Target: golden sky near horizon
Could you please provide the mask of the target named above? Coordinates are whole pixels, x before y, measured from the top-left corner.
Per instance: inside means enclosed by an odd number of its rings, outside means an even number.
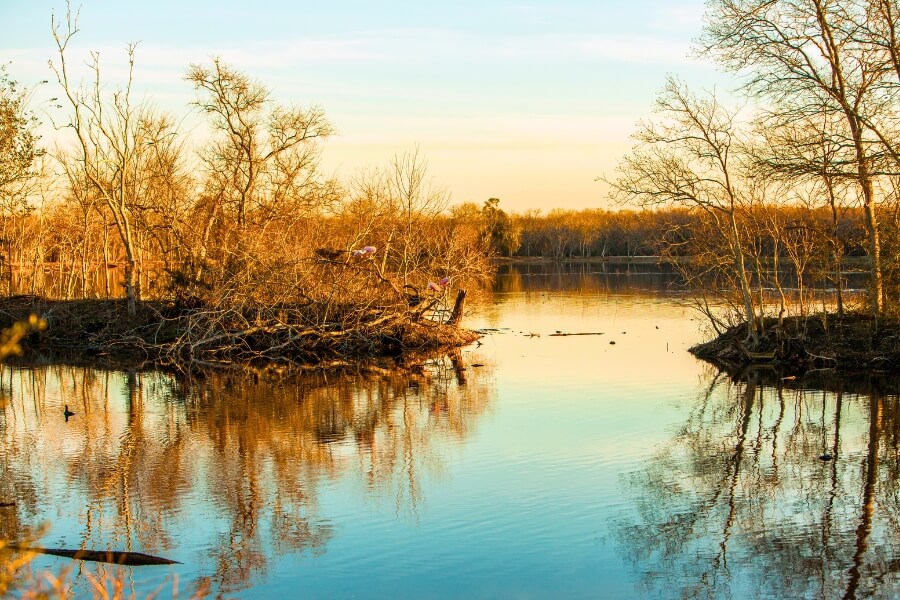
[[[84,61],[91,51],[99,51],[108,89],[124,81],[126,44],[136,42],[135,88],[140,96],[181,117],[184,128],[198,128],[199,116],[189,108],[195,92],[183,78],[189,64],[207,62],[213,55],[267,84],[278,102],[322,106],[339,133],[325,143],[322,164],[326,172],[349,178],[358,170],[386,163],[394,155],[417,148],[428,163],[434,183],[447,189],[455,203],[498,197],[506,210],[607,207],[606,187],[595,178],[612,172],[619,158],[628,150],[637,121],[650,116],[654,98],[668,72],[705,87],[720,79],[710,64],[690,57],[691,42],[700,32],[703,4],[698,0],[621,3],[609,0],[507,1],[442,3],[337,1],[328,3],[274,1],[255,5],[225,1],[118,3],[111,0],[84,0],[80,5],[79,31],[72,48],[72,64]],[[34,101],[51,118],[48,99],[60,93],[46,62],[55,54],[50,24],[51,14],[64,15],[66,4],[59,0],[2,0],[0,20],[5,26],[0,57],[12,77],[29,86],[50,79],[35,90]]]

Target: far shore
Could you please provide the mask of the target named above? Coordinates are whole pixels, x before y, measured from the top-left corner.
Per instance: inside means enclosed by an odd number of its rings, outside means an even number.
[[[673,263],[688,264],[694,259],[690,256],[680,257],[663,257],[652,255],[642,255],[640,256],[598,256],[556,257],[530,257],[524,256],[498,257],[494,259],[497,264],[547,264],[570,263],[615,263],[648,264]],[[869,258],[862,256],[845,257],[843,263],[846,273],[865,271]]]

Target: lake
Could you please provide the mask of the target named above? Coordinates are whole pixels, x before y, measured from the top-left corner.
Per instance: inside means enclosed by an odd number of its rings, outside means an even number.
[[[677,277],[654,264],[534,264],[502,267],[493,294],[470,308],[464,325],[485,331],[479,343],[410,371],[219,374],[189,381],[158,372],[114,372],[65,366],[3,367],[0,377],[0,501],[17,505],[0,509],[0,536],[15,540],[39,530],[41,547],[136,550],[177,560],[181,565],[144,567],[99,566],[101,579],[122,581],[127,594],[189,597],[200,590],[217,597],[348,598],[891,598],[900,594],[900,416],[895,377],[839,379],[825,372],[797,381],[765,368],[733,378],[693,358],[686,349],[710,333],[671,285]],[[67,570],[67,584],[76,596],[88,596],[99,565],[38,555],[33,569]]]

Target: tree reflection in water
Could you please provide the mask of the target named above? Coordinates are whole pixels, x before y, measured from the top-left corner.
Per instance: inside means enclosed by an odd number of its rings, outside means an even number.
[[[709,384],[698,399],[683,427],[643,470],[629,476],[627,488],[635,505],[629,516],[614,524],[620,543],[638,575],[642,594],[666,597],[753,598],[824,598],[895,597],[900,578],[900,497],[898,493],[900,414],[896,382],[819,382],[819,390],[764,372],[752,372],[734,380],[710,371]]]
[[[61,518],[80,538],[62,538],[51,524],[49,539],[92,549],[112,547],[161,555],[177,555],[199,563],[219,594],[243,589],[265,573],[272,555],[323,553],[334,532],[329,519],[321,515],[318,498],[321,487],[349,475],[361,481],[363,493],[395,502],[397,513],[414,519],[422,498],[422,479],[440,472],[439,440],[462,438],[491,401],[490,370],[466,371],[458,354],[431,361],[418,370],[353,373],[315,372],[291,376],[213,373],[200,380],[182,380],[157,372],[111,372],[56,365],[27,369],[3,367],[0,373],[0,500],[14,499],[16,507],[1,509],[0,538],[18,540],[36,533],[29,526],[47,518]],[[78,413],[66,423],[61,413],[65,403]]]

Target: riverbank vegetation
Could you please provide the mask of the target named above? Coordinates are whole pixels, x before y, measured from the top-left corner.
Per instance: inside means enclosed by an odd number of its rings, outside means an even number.
[[[896,34],[900,3],[883,0],[713,0],[708,3],[698,51],[738,78],[736,107],[715,92],[696,92],[675,77],[668,79],[656,102],[657,116],[638,127],[636,146],[607,180],[617,198],[648,209],[677,206],[698,218],[687,240],[677,223],[665,235],[661,252],[694,256],[683,271],[698,304],[716,328],[743,349],[744,360],[789,358],[786,346],[800,346],[806,354],[827,354],[828,347],[814,341],[809,328],[828,319],[827,312],[834,312],[841,324],[847,311],[844,266],[848,212],[862,225],[857,247],[865,251],[867,279],[863,302],[870,350],[888,326],[893,337],[900,309],[900,272],[897,260],[900,243],[900,197],[898,193],[900,90],[900,47]],[[830,295],[817,306],[809,305],[804,294],[813,271],[821,273]],[[844,329],[824,326],[830,339]],[[726,312],[709,307],[724,300]]]
[[[720,335],[743,325],[738,341],[756,354],[777,351],[769,320],[783,333],[794,316],[804,323],[825,313],[866,315],[872,336],[878,336],[900,316],[900,194],[899,189],[900,53],[894,30],[900,8],[882,0],[789,1],[717,0],[708,4],[698,51],[738,77],[740,89],[725,100],[721,94],[696,91],[672,76],[657,97],[657,115],[639,126],[635,148],[605,180],[624,209],[506,213],[497,198],[450,207],[448,193],[431,183],[424,159],[414,150],[344,181],[326,176],[317,165],[333,126],[320,106],[279,105],[265,85],[216,58],[187,66],[184,79],[196,92],[192,110],[206,122],[201,132],[182,132],[179,118],[132,94],[140,54],[134,45],[126,49],[127,83],[116,90],[105,85],[98,53],[87,56],[87,78],[72,71],[77,14],[53,20],[57,54],[51,63],[65,116],[56,126],[65,134],[54,147],[42,147],[28,90],[0,74],[2,133],[0,141],[0,290],[10,298],[0,310],[7,323],[25,317],[23,307],[64,300],[84,301],[50,315],[41,339],[52,345],[64,312],[82,348],[99,352],[127,350],[172,361],[305,360],[336,356],[393,353],[452,339],[446,326],[460,314],[457,290],[489,281],[494,255],[560,258],[656,255],[677,265],[696,304]],[[868,276],[862,295],[848,288],[848,271],[861,266]]]
[[[86,79],[71,45],[78,34],[77,15],[70,11],[51,25],[57,53],[50,64],[59,88],[63,121],[54,123],[61,133],[54,147],[42,147],[29,90],[20,88],[4,71],[0,76],[0,268],[6,300],[0,301],[0,325],[7,326],[34,311],[45,317],[48,326],[33,342],[99,352],[140,352],[152,360],[225,362],[255,359],[302,361],[342,356],[356,357],[457,344],[472,337],[453,331],[461,315],[464,286],[484,284],[491,276],[490,256],[479,224],[447,214],[448,193],[431,182],[425,161],[415,149],[343,182],[326,176],[318,166],[324,143],[335,131],[321,107],[278,104],[267,86],[216,58],[186,67],[185,79],[197,92],[192,110],[206,120],[203,132],[180,130],[184,118],[166,113],[132,93],[140,54],[133,44],[126,49],[127,83],[111,90],[104,81],[99,53],[88,55]]]

